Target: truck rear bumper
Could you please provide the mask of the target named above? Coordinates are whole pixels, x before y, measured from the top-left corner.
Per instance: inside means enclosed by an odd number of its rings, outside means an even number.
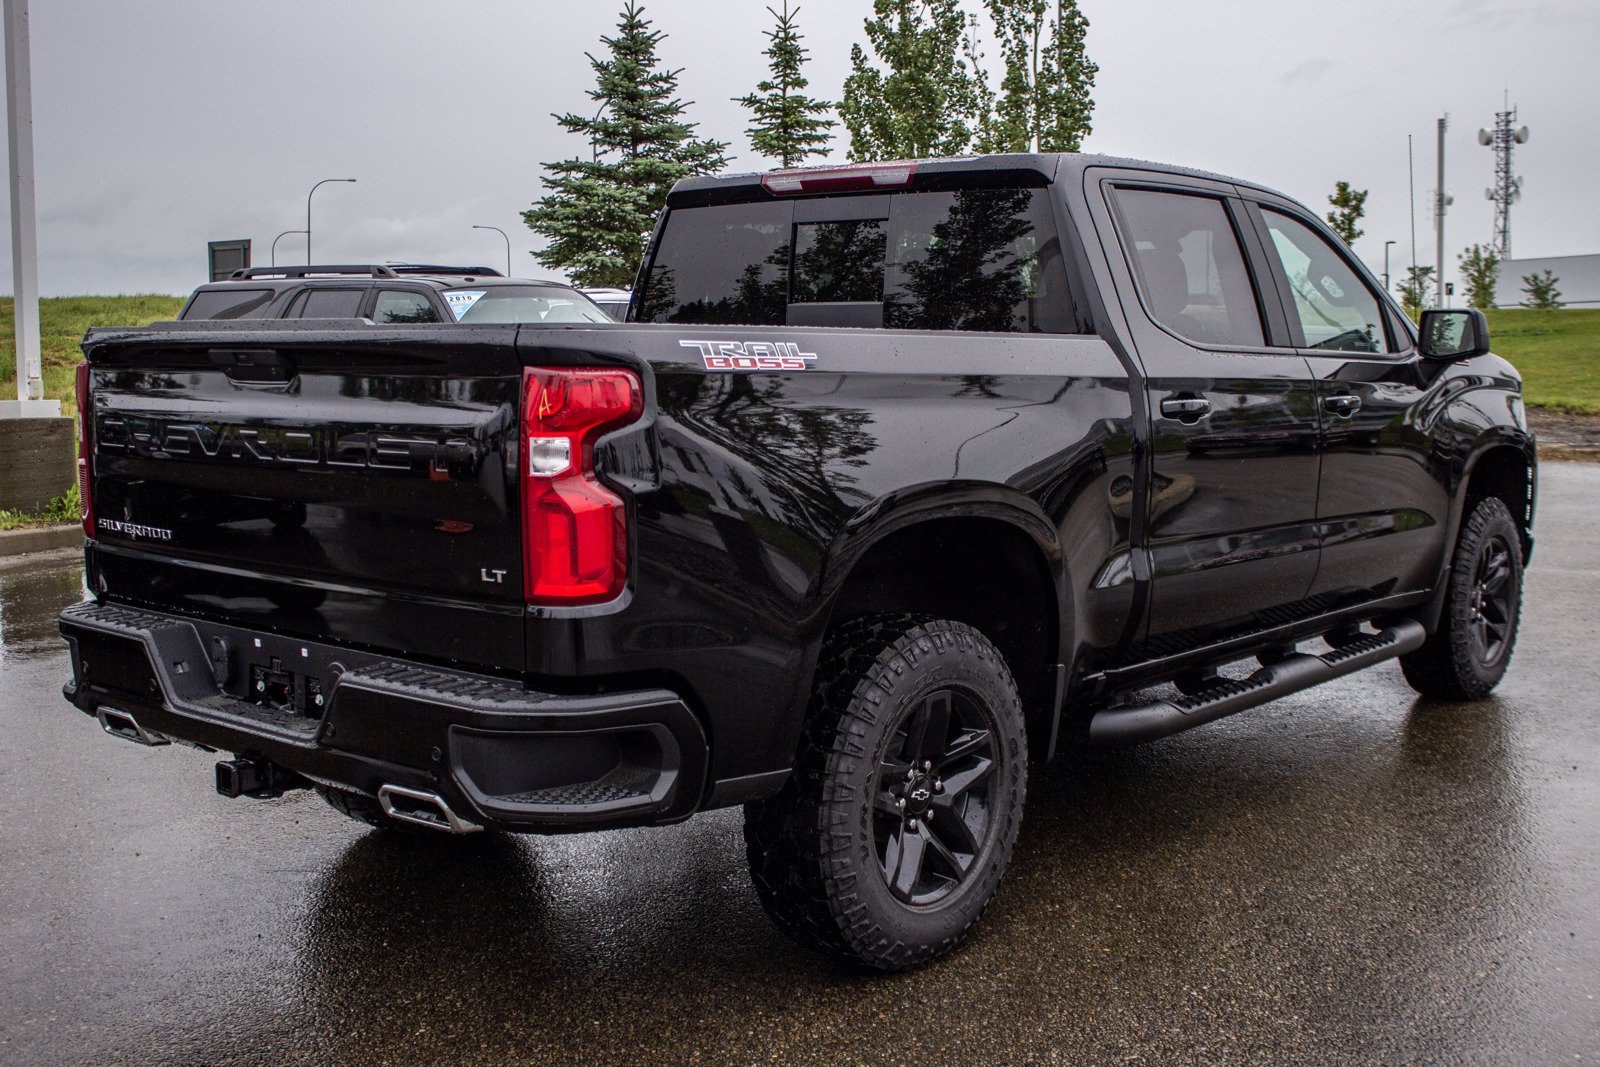
[[[71,649],[73,675],[63,693],[78,709],[100,718],[107,731],[148,743],[174,740],[262,760],[311,782],[372,796],[430,794],[441,798],[465,828],[484,826],[524,832],[557,832],[675,821],[695,811],[704,792],[708,749],[700,723],[676,694],[659,689],[574,696],[529,691],[514,682],[116,604],[85,602],[63,611],[58,624]]]

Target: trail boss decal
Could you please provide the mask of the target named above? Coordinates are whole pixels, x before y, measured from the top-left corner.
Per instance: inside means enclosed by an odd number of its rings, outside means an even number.
[[[679,346],[699,349],[705,369],[716,371],[753,371],[776,370],[805,371],[818,357],[814,354],[801,352],[797,344],[785,342],[681,340]]]

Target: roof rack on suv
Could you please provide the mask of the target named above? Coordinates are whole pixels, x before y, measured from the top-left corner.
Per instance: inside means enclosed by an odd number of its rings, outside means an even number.
[[[426,264],[390,263],[387,268],[398,274],[405,275],[462,276],[501,277],[501,272],[491,268],[480,266],[451,266]]]
[[[280,277],[288,279],[322,276],[353,275],[373,277],[398,277],[396,271],[385,265],[305,265],[279,267],[275,266],[247,268],[234,271],[229,278],[265,278]]]

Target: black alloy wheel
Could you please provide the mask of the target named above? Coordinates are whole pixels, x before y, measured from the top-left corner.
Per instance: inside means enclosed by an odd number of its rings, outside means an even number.
[[[1481,663],[1493,665],[1508,652],[1515,610],[1512,594],[1512,552],[1504,536],[1496,535],[1487,541],[1478,558],[1470,604],[1473,614],[1471,626],[1475,650]]]
[[[874,783],[873,836],[884,881],[895,898],[910,906],[926,906],[938,902],[965,882],[993,832],[996,730],[992,718],[970,694],[956,689],[939,689],[929,694],[909,712],[891,738]]]

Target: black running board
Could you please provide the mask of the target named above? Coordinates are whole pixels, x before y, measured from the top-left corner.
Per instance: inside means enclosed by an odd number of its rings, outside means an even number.
[[[1095,714],[1088,729],[1091,742],[1099,746],[1117,746],[1161,738],[1224,717],[1416,650],[1426,640],[1426,631],[1419,622],[1407,620],[1321,655],[1294,653],[1259,670],[1246,679],[1224,681],[1195,695],[1133,707],[1108,708]]]

